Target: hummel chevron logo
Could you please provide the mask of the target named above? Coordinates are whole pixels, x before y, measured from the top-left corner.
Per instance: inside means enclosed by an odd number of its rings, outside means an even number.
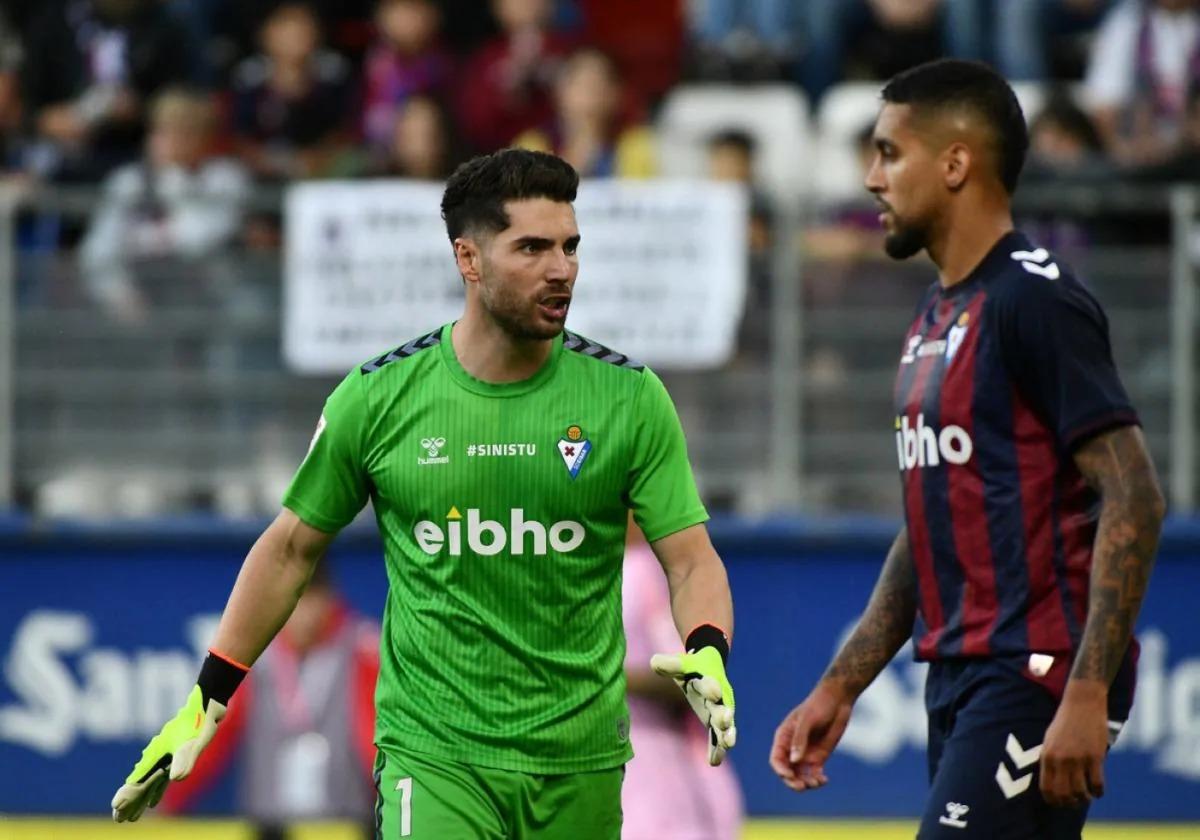
[[[1011,799],[1023,793],[1030,787],[1034,774],[1032,770],[1024,775],[1013,776],[1003,760],[998,765],[995,777],[998,784],[1007,799]],[[1014,734],[1010,733],[1007,738],[1005,750],[1016,770],[1020,771],[1035,765],[1039,759],[1043,746],[1039,744],[1028,749],[1024,749]]]
[[[1006,752],[1013,762],[1017,769],[1023,769],[1035,763],[1039,760],[1043,745],[1039,744],[1025,751],[1013,733],[1009,733],[1006,743]]]
[[[1057,280],[1060,276],[1059,266],[1054,261],[1043,265],[1049,258],[1049,252],[1045,249],[1040,247],[1033,251],[1018,250],[1010,253],[1011,258],[1020,262],[1023,268],[1027,271],[1041,276],[1051,280]]]
[[[1048,251],[1044,248],[1039,247],[1033,251],[1028,251],[1020,250],[1012,252],[1010,255],[1013,259],[1021,261],[1029,260],[1038,263],[1043,263],[1048,259],[1049,255]]]
[[[964,804],[953,802],[947,802],[945,807],[948,813],[939,818],[940,824],[956,828],[967,828],[967,821],[961,818],[970,811],[970,807]]]

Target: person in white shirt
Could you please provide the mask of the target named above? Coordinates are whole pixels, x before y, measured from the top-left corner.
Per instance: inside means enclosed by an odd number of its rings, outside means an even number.
[[[243,206],[250,192],[250,179],[238,162],[213,156],[211,150],[215,113],[208,96],[181,90],[163,92],[154,102],[143,160],[117,169],[107,178],[79,253],[83,289],[100,306],[124,321],[142,321],[150,308],[147,290],[138,281],[139,267],[170,262],[172,283],[195,282],[183,264],[196,266],[201,277],[206,275],[205,262],[232,242],[241,226]]]
[[[1095,40],[1084,86],[1084,99],[1113,159],[1124,166],[1142,166],[1159,163],[1174,155],[1181,141],[1189,92],[1200,84],[1200,0],[1128,0],[1115,8],[1103,22]]]

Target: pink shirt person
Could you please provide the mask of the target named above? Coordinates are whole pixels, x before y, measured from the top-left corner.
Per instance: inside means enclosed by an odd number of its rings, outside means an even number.
[[[623,840],[735,840],[739,835],[743,812],[741,791],[728,759],[719,767],[708,766],[707,734],[675,686],[649,669],[649,660],[654,653],[677,652],[683,647],[671,615],[668,585],[663,572],[648,544],[639,540],[626,546],[623,585],[623,614],[627,645],[625,667],[631,683],[628,700],[631,716],[631,737],[635,758],[627,765],[622,795],[624,817]],[[652,686],[671,690],[660,698],[638,692],[639,686],[650,680]]]

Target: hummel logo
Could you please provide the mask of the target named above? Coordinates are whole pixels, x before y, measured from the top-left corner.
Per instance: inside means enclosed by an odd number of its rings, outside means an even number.
[[[1026,774],[1014,777],[1003,760],[999,764],[996,772],[995,779],[1007,799],[1011,799],[1023,793],[1030,787],[1034,774],[1033,770]],[[1036,764],[1040,757],[1042,745],[1039,744],[1027,750],[1023,748],[1014,735],[1009,733],[1006,744],[1006,752],[1017,771],[1022,770]]]
[[[967,828],[967,822],[961,818],[971,810],[968,805],[953,802],[947,802],[945,806],[948,814],[939,818],[939,823],[945,825],[956,828]]]
[[[1050,255],[1044,248],[1038,248],[1033,251],[1026,251],[1020,250],[1011,252],[1010,257],[1019,262],[1026,271],[1036,274],[1051,280],[1057,280],[1060,276],[1059,266],[1053,262],[1046,263]]]
[[[419,457],[417,460],[419,465],[442,464],[449,463],[449,456],[439,454],[446,443],[445,437],[427,437],[420,440],[420,445],[427,453],[428,457]]]

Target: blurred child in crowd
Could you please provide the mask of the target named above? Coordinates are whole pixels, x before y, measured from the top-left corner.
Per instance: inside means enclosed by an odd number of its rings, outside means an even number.
[[[233,98],[234,133],[239,153],[257,176],[269,179],[286,179],[319,176],[332,168],[345,143],[349,105],[349,68],[347,62],[335,53],[322,49],[319,22],[311,8],[304,3],[284,2],[271,12],[260,29],[261,54],[242,61],[235,70]]]
[[[542,128],[525,132],[514,140],[514,146],[554,153],[565,159],[584,177],[646,178],[655,174],[656,168],[653,133],[648,126],[638,123],[629,123],[623,119],[626,103],[618,68],[608,55],[596,48],[583,48],[571,54],[564,64],[555,86],[556,113],[552,121]]]
[[[380,0],[375,16],[379,38],[367,57],[364,69],[364,107],[363,130],[367,141],[380,150],[391,144],[393,127],[406,103],[414,96],[425,95],[439,96],[447,92],[450,86],[452,67],[451,56],[439,45],[440,12],[431,0]]]
[[[80,251],[81,271],[91,297],[114,316],[127,322],[145,319],[152,298],[158,295],[173,299],[201,297],[217,269],[212,260],[236,237],[250,189],[248,174],[237,162],[214,156],[212,140],[216,121],[214,107],[208,96],[180,89],[163,92],[153,103],[143,159],[118,169],[106,180]],[[160,279],[151,289],[145,281],[150,274]]]
[[[441,181],[447,179],[460,158],[455,149],[456,141],[446,109],[436,100],[428,96],[416,95],[406,100],[395,120],[380,168],[375,174],[390,177]]]

